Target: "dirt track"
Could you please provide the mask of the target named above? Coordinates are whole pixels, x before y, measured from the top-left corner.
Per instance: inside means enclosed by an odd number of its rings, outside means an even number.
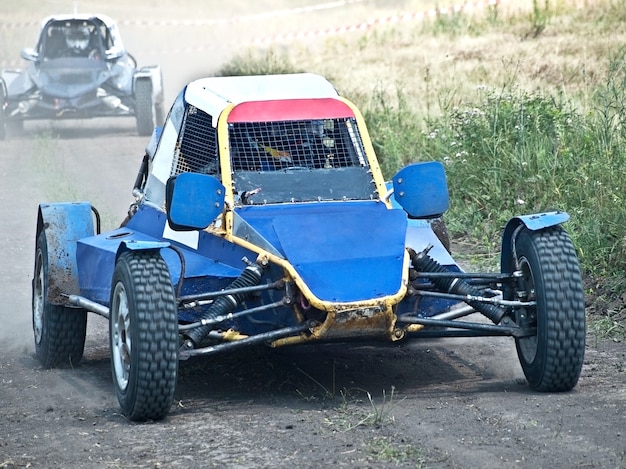
[[[275,354],[263,349],[215,359],[182,363],[175,407],[164,422],[139,425],[128,422],[119,413],[111,382],[106,320],[91,315],[85,359],[77,369],[43,370],[34,357],[30,317],[30,300],[36,208],[40,201],[91,200],[102,213],[106,230],[122,220],[146,141],[134,135],[133,120],[56,123],[50,131],[47,125],[27,125],[25,134],[0,144],[3,164],[0,200],[4,254],[0,270],[3,277],[0,343],[0,379],[3,405],[0,423],[0,467],[317,467],[333,464],[348,467],[514,467],[626,467],[626,381],[624,344],[589,342],[581,382],[571,394],[537,394],[527,389],[510,339],[427,341],[404,347],[333,346],[283,350]]]
[[[589,340],[581,380],[573,393],[539,394],[528,390],[518,364],[512,339],[490,339],[425,341],[403,347],[333,346],[270,351],[262,349],[206,360],[182,362],[174,406],[168,418],[159,423],[135,424],[124,419],[119,412],[112,385],[105,319],[90,315],[85,357],[77,369],[43,370],[35,359],[30,319],[30,297],[37,204],[41,202],[89,200],[101,211],[105,230],[121,222],[132,199],[130,193],[147,139],[136,136],[133,119],[27,124],[24,134],[0,143],[1,172],[0,197],[0,239],[3,247],[0,294],[0,467],[307,467],[437,467],[446,468],[555,467],[626,468],[626,344]],[[177,79],[171,79],[167,99],[177,91]]]

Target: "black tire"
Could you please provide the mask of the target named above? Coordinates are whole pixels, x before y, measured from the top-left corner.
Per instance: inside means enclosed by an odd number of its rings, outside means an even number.
[[[518,324],[528,327],[536,327],[536,335],[528,337],[516,339],[516,349],[521,366],[530,386],[537,391],[550,392],[569,391],[577,384],[582,367],[585,349],[586,326],[584,293],[577,255],[570,238],[561,226],[555,226],[538,231],[531,231],[525,228],[520,231],[515,241],[515,250],[519,267],[522,273],[523,294],[520,299],[527,301],[536,301],[536,306],[517,311],[515,319]]]
[[[166,416],[172,404],[178,371],[178,326],[175,296],[167,266],[158,252],[150,251],[127,251],[120,256],[114,270],[111,293],[109,331],[113,380],[118,400],[124,415],[133,421],[160,420]]]
[[[51,303],[48,297],[50,286],[54,284],[54,279],[50,279],[47,239],[44,230],[37,236],[34,272],[32,284],[32,319],[35,342],[35,349],[37,358],[45,368],[51,368],[57,366],[76,366],[82,358],[85,344],[87,320],[87,313],[84,309],[65,306]]]
[[[150,136],[154,130],[155,124],[155,116],[154,105],[152,97],[152,82],[147,79],[138,79],[135,84],[135,115],[138,134],[141,136]]]

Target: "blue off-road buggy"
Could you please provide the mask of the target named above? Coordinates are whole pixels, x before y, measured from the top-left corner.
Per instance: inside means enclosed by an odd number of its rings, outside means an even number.
[[[585,319],[583,291],[577,255],[561,224],[569,218],[565,212],[551,212],[511,218],[503,231],[501,273],[469,273],[460,268],[450,255],[441,217],[449,203],[444,169],[438,161],[408,165],[385,183],[360,112],[322,77],[311,74],[288,75],[208,78],[189,83],[176,99],[163,126],[155,131],[146,152],[133,193],[136,199],[120,228],[100,234],[98,212],[88,203],[43,204],[39,206],[33,290],[33,323],[37,356],[45,367],[77,364],[83,355],[88,311],[108,318],[113,380],[123,413],[132,420],[161,419],[169,412],[175,390],[179,361],[194,356],[213,355],[256,344],[278,347],[326,341],[398,342],[425,337],[514,336],[521,365],[531,387],[540,391],[566,391],[576,386],[584,359]]]
[[[164,109],[162,75],[159,66],[138,67],[135,58],[127,52],[115,23],[107,15],[74,14],[49,16],[42,21],[38,40],[35,47],[22,49],[21,57],[29,63],[26,69],[3,69],[0,75],[0,140],[6,138],[6,127],[21,128],[25,120],[135,116],[138,134],[150,136],[156,124],[160,125],[163,120]]]

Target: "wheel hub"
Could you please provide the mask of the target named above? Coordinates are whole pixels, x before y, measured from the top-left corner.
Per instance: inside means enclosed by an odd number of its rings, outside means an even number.
[[[127,295],[123,285],[119,284],[115,286],[114,300],[112,307],[112,315],[111,319],[112,329],[111,346],[115,378],[121,390],[125,390],[128,385],[131,363],[131,344],[129,331],[131,327]]]
[[[524,284],[525,295],[522,301],[536,301],[535,287],[533,275],[528,260],[522,257],[519,261],[520,269],[522,272],[522,281]],[[519,348],[524,358],[528,363],[532,363],[535,359],[537,352],[538,341],[536,335],[519,339]],[[536,327],[537,323],[536,311],[536,307],[524,308],[517,313],[516,322],[523,327]]]

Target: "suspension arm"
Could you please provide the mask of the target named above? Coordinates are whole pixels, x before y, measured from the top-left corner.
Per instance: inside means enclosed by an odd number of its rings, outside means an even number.
[[[190,295],[182,296],[178,299],[179,305],[187,309],[190,309],[205,304],[218,297],[228,295],[245,294],[255,292],[282,288],[285,284],[284,280],[279,280],[269,284],[248,286],[237,288],[224,289],[222,290],[211,292],[207,292],[195,295]]]
[[[470,301],[475,302],[479,302],[493,304],[501,306],[518,307],[532,307],[536,306],[536,301],[530,301],[527,302],[514,300],[505,300],[500,297],[486,297],[471,295],[460,295],[449,293],[419,290],[415,290],[414,294],[420,296],[428,296],[447,299],[462,301],[466,302]]]
[[[214,318],[206,319],[202,319],[201,321],[179,326],[179,330],[183,331],[202,326],[219,324],[227,320],[233,320],[241,317],[277,307],[291,304],[292,300],[286,297],[276,302],[248,309],[234,313],[229,313],[225,315],[220,315]]]
[[[407,315],[403,315],[398,318],[398,323],[409,324],[417,324],[427,326],[444,327],[469,331],[478,331],[483,335],[512,336],[518,338],[531,336],[537,333],[534,329],[523,329],[512,322],[497,325],[462,321],[456,321],[414,317]],[[443,336],[445,336],[444,331],[441,331]],[[420,335],[420,330],[416,334]]]
[[[183,349],[179,350],[179,360],[185,360],[193,356],[207,355],[243,347],[262,343],[302,333],[312,329],[316,325],[308,321],[299,325],[259,334],[231,342],[227,342],[211,346],[194,349]]]

